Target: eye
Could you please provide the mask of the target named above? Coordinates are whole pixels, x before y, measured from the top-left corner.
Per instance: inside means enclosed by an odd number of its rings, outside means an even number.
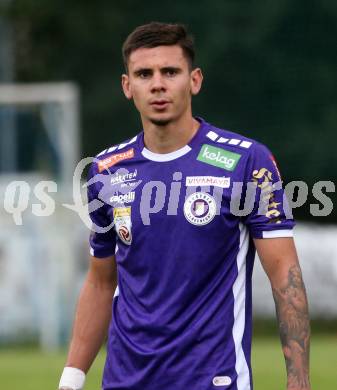
[[[149,77],[151,74],[151,72],[146,70],[142,71],[141,70],[138,74],[138,75],[141,79],[145,79]]]
[[[167,69],[165,72],[166,75],[170,77],[172,77],[176,75],[177,74],[177,70],[172,68],[173,69]]]

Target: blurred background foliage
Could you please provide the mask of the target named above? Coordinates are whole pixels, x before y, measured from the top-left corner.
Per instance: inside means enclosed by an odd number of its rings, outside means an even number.
[[[98,2],[54,0],[8,0],[1,2],[1,17],[9,22],[14,43],[14,82],[56,81],[73,80],[80,85],[82,97],[82,156],[93,156],[106,147],[123,141],[141,130],[141,124],[137,113],[123,95],[120,86],[120,76],[123,71],[120,46],[133,28],[153,20],[184,23],[195,36],[197,55],[197,65],[203,69],[205,79],[202,92],[194,99],[194,114],[202,117],[220,127],[244,134],[268,145],[278,160],[285,182],[304,179],[310,187],[318,180],[330,180],[336,183],[337,171],[337,50],[336,46],[337,28],[337,0],[276,0],[269,2],[262,0],[211,0],[170,2],[119,0],[102,0]],[[309,203],[319,203],[311,196],[305,206],[295,210],[295,217],[310,220]],[[337,222],[336,212],[327,217],[313,218],[317,222]],[[337,205],[336,194],[327,194]]]

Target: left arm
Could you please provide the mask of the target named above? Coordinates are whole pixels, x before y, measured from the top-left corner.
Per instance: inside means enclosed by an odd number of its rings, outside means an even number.
[[[253,239],[263,267],[267,274],[271,283],[279,327],[281,342],[286,364],[287,374],[287,390],[310,390],[309,369],[310,327],[307,298],[305,289],[293,239],[291,238],[271,238],[269,239]]]

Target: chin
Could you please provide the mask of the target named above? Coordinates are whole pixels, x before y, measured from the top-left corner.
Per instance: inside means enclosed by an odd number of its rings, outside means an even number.
[[[150,118],[150,122],[155,125],[158,126],[164,126],[168,125],[171,121],[171,119],[157,118],[158,119],[154,118]]]
[[[172,122],[173,120],[174,119],[170,116],[161,116],[163,117],[158,116],[157,118],[155,117],[150,117],[149,120],[151,123],[157,126],[165,126]]]

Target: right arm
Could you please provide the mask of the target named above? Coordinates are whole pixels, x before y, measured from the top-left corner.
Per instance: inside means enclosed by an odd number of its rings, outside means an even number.
[[[66,367],[73,367],[82,370],[85,374],[89,369],[106,337],[111,316],[111,309],[113,297],[117,283],[117,277],[115,257],[111,257],[100,259],[91,256],[90,263],[90,267],[80,294],[75,317],[72,337],[67,360]]]

